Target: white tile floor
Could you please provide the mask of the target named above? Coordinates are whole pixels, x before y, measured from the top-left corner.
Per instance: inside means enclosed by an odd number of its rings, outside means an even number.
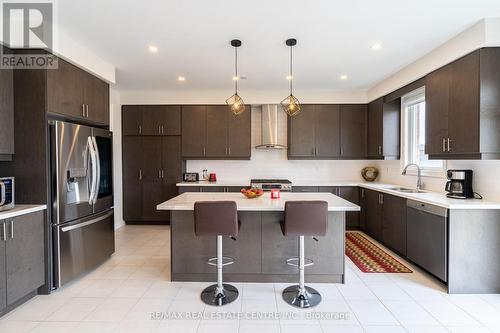
[[[364,274],[347,258],[346,284],[312,284],[323,295],[323,302],[314,310],[300,311],[289,306],[281,300],[281,292],[286,284],[235,283],[241,293],[237,301],[223,308],[206,307],[199,299],[199,293],[209,283],[184,283],[170,282],[169,259],[169,228],[162,226],[125,226],[116,232],[116,252],[110,260],[84,277],[48,296],[38,296],[4,317],[0,321],[0,332],[90,332],[171,332],[194,333],[215,332],[219,333],[232,332],[286,333],[297,332],[385,332],[500,332],[500,295],[448,295],[441,284],[421,271],[409,265],[415,272],[411,274]],[[288,318],[266,318],[262,320],[240,319],[226,315],[241,312],[250,315],[254,312],[273,312],[288,313]],[[206,317],[171,319],[164,317],[152,321],[151,313],[168,314],[184,312],[204,313]],[[213,318],[225,314],[222,318]]]

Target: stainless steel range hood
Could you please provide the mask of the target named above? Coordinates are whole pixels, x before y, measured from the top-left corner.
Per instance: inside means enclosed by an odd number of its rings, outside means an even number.
[[[261,143],[254,148],[259,149],[286,149],[287,147],[285,142],[280,142],[281,136],[279,130],[282,129],[286,129],[286,124],[282,124],[283,121],[280,116],[279,111],[283,112],[278,105],[274,104],[265,104],[261,106]],[[285,121],[286,123],[286,117],[284,117]]]

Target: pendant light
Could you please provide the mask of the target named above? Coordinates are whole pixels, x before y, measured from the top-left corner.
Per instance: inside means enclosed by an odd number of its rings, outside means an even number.
[[[286,40],[286,44],[290,49],[290,70],[288,78],[290,82],[290,95],[283,100],[280,103],[284,111],[290,116],[294,116],[298,114],[301,110],[301,106],[297,98],[293,94],[293,46],[296,46],[297,40],[292,38]]]
[[[226,100],[226,104],[230,107],[231,112],[236,115],[242,114],[245,110],[245,105],[243,100],[238,94],[238,83],[239,79],[238,72],[238,47],[240,47],[242,43],[240,40],[234,39],[236,40],[231,40],[230,44],[234,47],[235,53],[235,75],[233,79],[235,83],[235,94],[230,97]]]

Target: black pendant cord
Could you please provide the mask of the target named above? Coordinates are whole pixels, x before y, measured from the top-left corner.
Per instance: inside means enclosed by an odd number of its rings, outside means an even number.
[[[292,52],[293,46],[290,46],[290,95],[292,95],[293,89],[293,59]]]
[[[238,73],[238,49],[239,48],[235,47],[235,94],[237,94],[238,90],[238,81],[239,80]]]

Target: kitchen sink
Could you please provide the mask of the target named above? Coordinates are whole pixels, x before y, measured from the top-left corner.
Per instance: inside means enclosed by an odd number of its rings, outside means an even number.
[[[425,191],[415,189],[411,188],[399,187],[389,187],[386,189],[391,190],[406,193],[424,193]]]

